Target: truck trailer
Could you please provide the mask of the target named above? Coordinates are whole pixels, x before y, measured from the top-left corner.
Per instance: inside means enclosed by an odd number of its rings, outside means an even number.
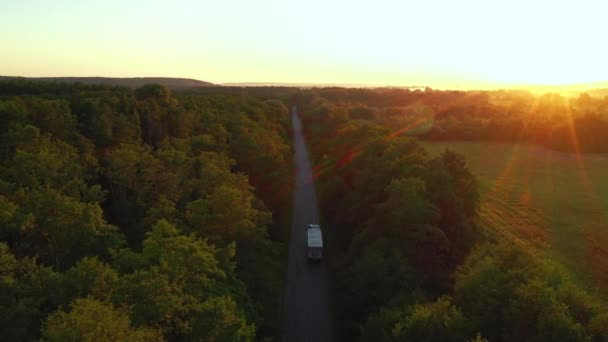
[[[320,226],[315,224],[309,224],[307,228],[307,256],[309,260],[320,261],[322,257],[323,251],[323,245],[322,234]]]

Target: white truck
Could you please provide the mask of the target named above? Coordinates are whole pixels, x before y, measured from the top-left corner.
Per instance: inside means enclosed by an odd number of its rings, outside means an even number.
[[[309,260],[320,261],[322,257],[323,251],[323,245],[322,234],[320,226],[315,224],[309,224],[307,228],[307,256]]]

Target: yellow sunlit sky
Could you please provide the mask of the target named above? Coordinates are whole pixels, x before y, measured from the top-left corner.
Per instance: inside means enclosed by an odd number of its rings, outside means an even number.
[[[217,83],[250,82],[327,83],[385,85],[425,85],[439,87],[477,87],[501,85],[550,85],[577,84],[608,81],[608,1],[511,0],[505,1],[435,1],[406,1],[256,0],[172,1],[0,0],[0,75],[41,77],[46,76],[82,76],[137,77],[152,76],[193,78]]]

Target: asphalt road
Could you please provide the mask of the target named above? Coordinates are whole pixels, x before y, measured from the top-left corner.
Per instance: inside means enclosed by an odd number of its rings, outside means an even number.
[[[306,228],[309,224],[318,223],[317,201],[314,187],[311,167],[301,127],[301,123],[295,107],[292,111],[292,119],[294,131],[295,159],[296,166],[294,200],[293,220],[289,253],[287,287],[285,295],[283,342],[311,341],[331,341],[331,326],[328,303],[327,269],[324,261],[317,263],[308,261],[306,257]]]

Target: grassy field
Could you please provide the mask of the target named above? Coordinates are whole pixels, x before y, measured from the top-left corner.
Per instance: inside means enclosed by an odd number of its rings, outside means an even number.
[[[557,260],[568,268],[580,280],[606,291],[608,287],[608,155],[591,154],[579,156],[525,144],[474,142],[423,142],[431,154],[438,154],[446,148],[450,148],[465,155],[470,169],[478,178],[481,184],[482,200],[480,216],[483,226],[527,248]]]

